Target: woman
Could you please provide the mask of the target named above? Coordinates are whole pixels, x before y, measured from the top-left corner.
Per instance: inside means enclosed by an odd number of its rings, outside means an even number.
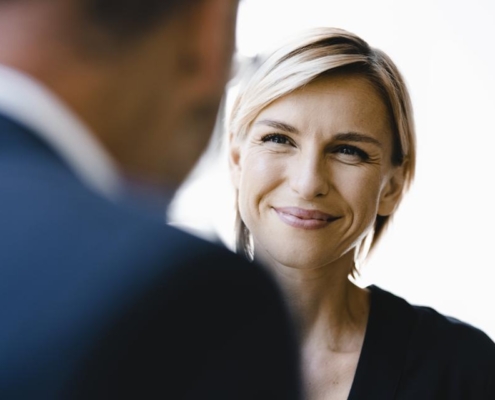
[[[248,257],[258,260],[271,270],[281,286],[294,317],[300,336],[304,380],[308,399],[495,399],[495,345],[484,333],[464,323],[443,316],[429,308],[412,306],[403,300],[374,286],[362,289],[350,282],[348,276],[356,273],[356,263],[375,247],[413,178],[415,165],[415,137],[410,99],[402,77],[393,62],[381,51],[371,48],[360,38],[346,31],[328,28],[313,30],[272,53],[240,91],[234,104],[229,125],[231,174],[237,193],[237,249]]]

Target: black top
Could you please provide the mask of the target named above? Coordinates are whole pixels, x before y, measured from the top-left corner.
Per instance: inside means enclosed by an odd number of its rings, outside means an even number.
[[[450,317],[443,316],[431,308],[411,305],[403,299],[398,297],[375,286],[370,286],[371,296],[371,308],[363,347],[351,391],[348,400],[373,399],[386,400],[391,399],[430,400],[495,400],[495,343],[483,332],[465,323]]]

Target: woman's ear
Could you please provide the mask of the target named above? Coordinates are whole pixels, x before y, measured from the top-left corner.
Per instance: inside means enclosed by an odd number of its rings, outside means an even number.
[[[231,132],[229,135],[229,167],[231,176],[231,180],[235,188],[238,189],[240,180],[241,170],[241,163],[240,156],[241,158],[240,149],[240,145],[239,141],[234,138]]]
[[[388,216],[393,214],[399,203],[402,197],[405,182],[405,178],[404,174],[405,170],[405,162],[402,165],[394,168],[387,180],[381,192],[380,196],[380,200],[378,208],[378,215],[383,216]]]

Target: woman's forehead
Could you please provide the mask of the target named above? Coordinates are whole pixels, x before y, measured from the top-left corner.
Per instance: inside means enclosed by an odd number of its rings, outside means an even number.
[[[339,74],[319,78],[304,86],[274,101],[260,112],[254,122],[269,118],[284,118],[297,124],[306,125],[322,124],[331,126],[345,124],[355,127],[360,125],[365,126],[376,127],[381,130],[389,127],[389,118],[387,108],[378,92],[367,78],[354,74]]]

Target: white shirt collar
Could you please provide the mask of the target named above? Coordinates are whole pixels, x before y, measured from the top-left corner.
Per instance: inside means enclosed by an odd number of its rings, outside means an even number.
[[[102,195],[110,199],[115,199],[121,196],[124,189],[123,180],[115,162],[105,150],[81,119],[53,93],[33,78],[23,73],[0,64],[0,112],[29,128],[57,152],[83,183]]]

